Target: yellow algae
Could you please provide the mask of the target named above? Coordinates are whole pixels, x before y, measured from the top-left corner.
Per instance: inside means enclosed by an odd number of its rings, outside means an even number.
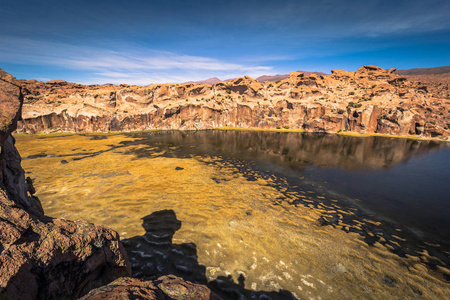
[[[288,189],[276,189],[273,183],[278,179],[272,176],[265,179],[258,175],[255,181],[250,181],[237,170],[244,164],[233,165],[213,156],[187,156],[183,158],[167,155],[167,151],[176,151],[176,146],[161,151],[140,143],[139,139],[121,134],[108,134],[104,140],[90,135],[16,135],[17,145],[22,157],[37,157],[23,160],[22,164],[28,175],[34,179],[37,192],[47,215],[99,223],[117,230],[124,240],[143,235],[142,218],[156,211],[172,209],[182,224],[172,239],[176,243],[195,243],[199,263],[205,267],[208,280],[230,275],[236,280],[240,274],[245,274],[245,288],[271,291],[283,289],[304,297],[306,290],[324,299],[347,298],[413,298],[418,296],[411,287],[421,292],[424,299],[443,298],[450,293],[449,287],[427,273],[425,266],[414,257],[401,258],[379,243],[369,246],[358,233],[347,233],[339,228],[320,225],[321,212],[348,214],[349,211],[320,209],[311,204],[316,202],[298,193],[282,193]],[[295,207],[287,203],[286,194],[309,204]],[[359,225],[352,227],[360,229],[364,223],[356,221]],[[414,263],[414,271],[407,270]],[[373,224],[377,223],[370,220],[363,221]],[[423,256],[429,256],[425,250]],[[417,274],[422,276],[419,282]]]
[[[335,134],[345,136],[365,137],[375,136],[380,137],[399,138],[405,139],[420,140],[433,140],[433,138],[429,138],[412,135],[408,135],[402,136],[385,134],[375,133],[360,133],[348,131],[341,131]]]
[[[213,129],[218,130],[224,130],[243,131],[258,131],[277,132],[298,132],[300,133],[307,132],[303,129],[296,129],[276,128],[265,129],[261,128],[249,128],[237,127],[224,126],[220,127],[213,127]]]

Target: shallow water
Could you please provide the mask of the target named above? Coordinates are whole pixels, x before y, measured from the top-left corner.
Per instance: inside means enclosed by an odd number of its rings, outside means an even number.
[[[150,278],[157,274],[172,273],[197,282],[206,283],[226,298],[328,299],[365,298],[443,298],[450,293],[450,240],[450,185],[450,149],[445,143],[376,137],[347,137],[325,134],[219,131],[190,132],[168,131],[103,135],[16,135],[17,146],[24,159],[22,165],[32,179],[47,214],[54,217],[81,219],[106,225],[119,232],[128,251],[135,277]]]

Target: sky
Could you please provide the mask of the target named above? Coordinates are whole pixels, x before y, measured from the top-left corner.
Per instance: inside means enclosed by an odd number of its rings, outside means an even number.
[[[246,75],[253,76],[284,74],[297,70],[330,72],[333,68],[354,71],[363,65],[372,64],[385,68],[409,69],[450,65],[450,0],[357,0],[238,1],[154,0],[91,0],[87,1],[43,0],[0,0],[0,68],[20,79],[54,80],[58,79],[86,84],[122,83],[144,85],[155,83],[196,81],[212,77],[227,79]]]

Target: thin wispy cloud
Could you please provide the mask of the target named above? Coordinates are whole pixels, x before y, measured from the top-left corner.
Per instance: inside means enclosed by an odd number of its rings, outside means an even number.
[[[237,76],[246,74],[255,76],[270,72],[273,67],[254,64],[242,64],[232,63],[213,58],[180,54],[170,52],[135,48],[131,49],[113,50],[83,46],[77,46],[61,43],[41,41],[23,38],[7,37],[1,37],[9,42],[0,44],[0,62],[11,62],[35,65],[49,65],[79,71],[89,71],[92,75],[88,78],[82,79],[83,83],[126,83],[143,85],[152,83],[173,82],[178,82],[203,79],[208,76]],[[15,45],[12,48],[6,45]],[[275,60],[271,56],[270,60]]]
[[[0,66],[23,78],[43,78],[62,79],[86,83],[103,82],[148,84],[167,81],[179,82],[216,77],[224,79],[245,75],[255,76],[301,70],[328,72],[332,69],[341,68],[354,71],[363,64],[377,64],[382,67],[410,68],[448,65],[450,61],[450,2],[446,0],[373,0],[369,1],[351,0],[277,0],[219,1],[211,0],[131,1],[125,2],[121,0],[73,1],[2,0],[0,10]]]

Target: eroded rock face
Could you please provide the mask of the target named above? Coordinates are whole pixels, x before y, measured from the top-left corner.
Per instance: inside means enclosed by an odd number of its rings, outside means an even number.
[[[212,292],[210,289],[203,285],[195,284],[172,275],[167,275],[151,281],[143,281],[133,278],[121,278],[103,287],[94,290],[80,300],[120,299],[147,299],[162,300],[169,299],[202,300],[220,300],[221,298]]]
[[[300,72],[292,72],[289,77],[277,82],[261,82],[247,76],[211,85],[194,83],[186,84],[158,84],[145,87],[124,85],[92,85],[86,86],[61,81],[41,82],[33,80],[23,81],[25,98],[23,121],[19,123],[19,131],[32,133],[59,131],[82,132],[97,132],[160,129],[205,129],[224,126],[252,128],[300,128],[309,131],[327,132],[350,131],[361,133],[378,133],[394,135],[416,135],[446,140],[449,136],[450,117],[448,112],[450,105],[448,86],[410,81],[406,78],[395,74],[395,69],[386,70],[369,64],[353,72],[333,70],[331,75],[304,74]]]
[[[107,228],[82,221],[71,221],[47,217],[43,215],[34,215],[16,206],[14,201],[10,200],[4,191],[0,190],[0,293],[10,299],[75,299],[94,289],[122,276],[129,276],[131,272],[126,253],[121,244],[117,233]]]
[[[34,192],[31,179],[25,178],[20,156],[14,145],[14,139],[11,134],[20,118],[23,98],[18,81],[1,70],[0,75],[0,160],[0,299],[75,299],[98,287],[108,283],[121,276],[130,276],[131,270],[127,256],[116,232],[101,226],[81,221],[74,222],[45,216],[38,198],[33,196]]]

